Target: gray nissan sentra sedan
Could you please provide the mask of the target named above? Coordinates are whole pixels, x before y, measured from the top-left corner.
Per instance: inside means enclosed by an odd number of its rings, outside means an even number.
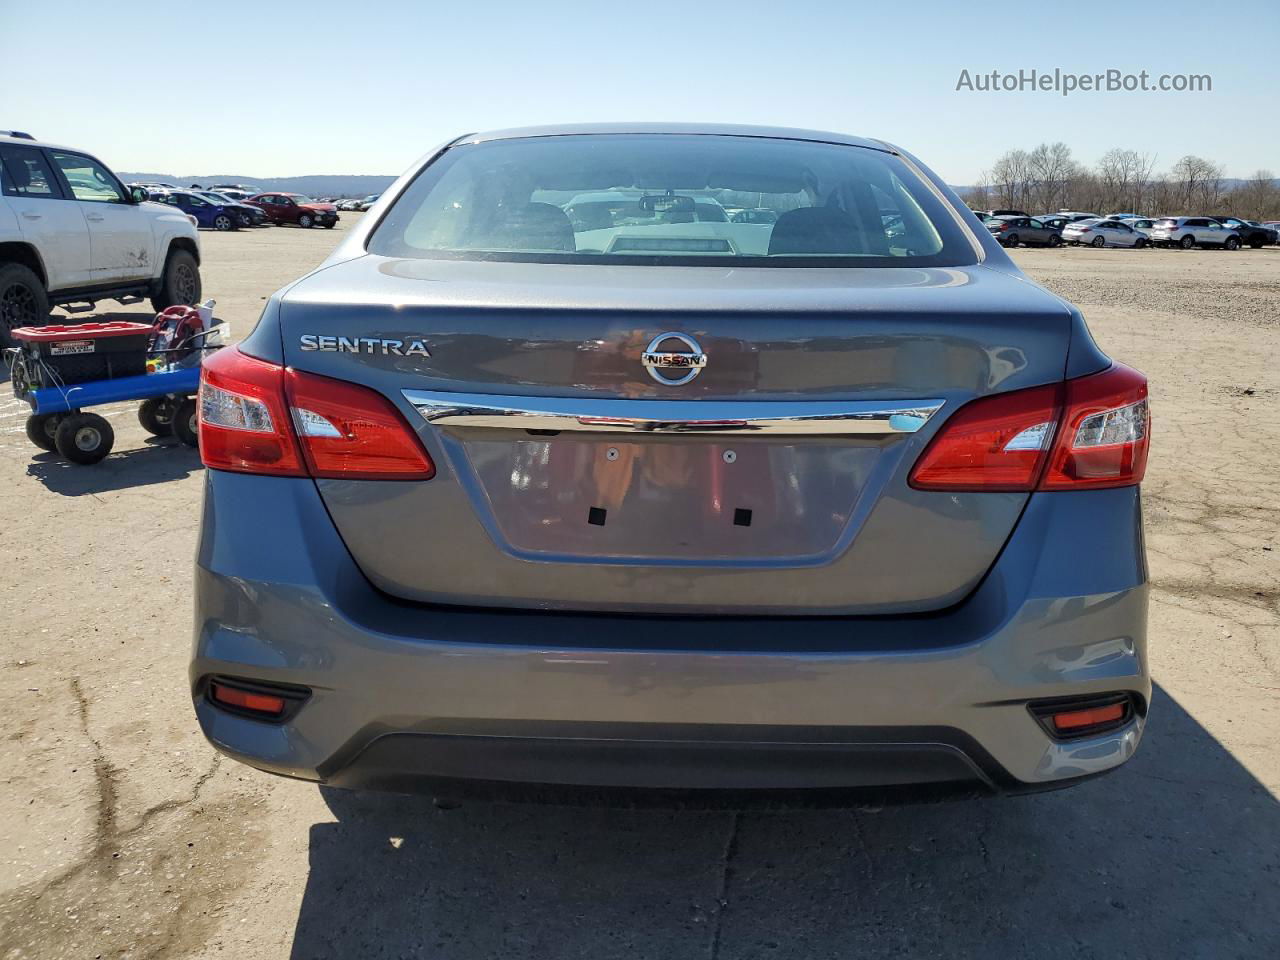
[[[1148,594],[1140,499],[1149,433],[1146,378],[1100,353],[1079,311],[1028,280],[940,179],[909,154],[881,141],[810,131],[721,126],[621,125],[527,129],[461,137],[430,154],[394,185],[321,267],[275,294],[245,342],[208,358],[198,403],[206,488],[197,564],[192,696],[201,727],[219,750],[262,770],[341,786],[398,789],[477,781],[605,787],[810,790],[934,785],[1014,791],[1064,785],[1123,764],[1137,749],[1152,692],[1145,649]],[[772,210],[777,217],[734,218],[739,210]]]

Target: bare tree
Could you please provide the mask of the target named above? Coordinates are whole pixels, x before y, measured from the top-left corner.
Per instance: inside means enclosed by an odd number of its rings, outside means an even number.
[[[1058,209],[1065,199],[1072,179],[1078,172],[1069,147],[1063,141],[1050,144],[1041,143],[1027,157],[1029,191],[1033,197],[1037,208],[1043,211],[1052,211]]]
[[[990,172],[991,190],[997,206],[1015,209],[1024,209],[1028,201],[1030,183],[1029,164],[1029,156],[1026,151],[1019,149],[1008,151],[998,158]]]

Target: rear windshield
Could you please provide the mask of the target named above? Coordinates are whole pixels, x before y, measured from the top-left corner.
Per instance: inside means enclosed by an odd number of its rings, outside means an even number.
[[[395,257],[536,262],[720,265],[730,262],[760,266],[954,266],[975,263],[975,253],[953,213],[897,156],[870,148],[747,136],[629,135],[575,135],[490,141],[453,147],[424,169],[395,203],[369,239],[369,252]]]

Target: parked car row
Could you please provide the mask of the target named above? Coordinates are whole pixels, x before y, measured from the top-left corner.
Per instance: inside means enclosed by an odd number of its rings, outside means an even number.
[[[246,193],[246,188],[239,185],[219,185],[223,189],[179,188],[159,183],[136,183],[129,186],[145,190],[149,200],[175,206],[192,218],[199,227],[223,231],[260,226],[292,224],[305,228],[320,227],[332,229],[338,221],[337,207],[331,202],[313,200],[301,194],[289,193]]]
[[[337,209],[341,211],[367,211],[379,198],[381,194],[374,194],[361,199],[352,198],[337,200]]]
[[[1078,211],[1065,211],[1033,217],[1021,211],[974,211],[1001,245],[1011,247],[1026,244],[1056,247],[1063,244],[1102,247],[1108,246],[1142,248],[1150,246],[1177,247],[1188,249],[1198,246],[1233,250],[1245,245],[1255,248],[1280,243],[1280,222],[1261,223],[1233,217],[1145,217],[1130,213],[1116,213],[1105,216]]]

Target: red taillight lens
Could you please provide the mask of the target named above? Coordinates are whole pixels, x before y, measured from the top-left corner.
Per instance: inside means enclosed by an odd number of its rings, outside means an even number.
[[[1068,381],[1063,384],[1032,388],[984,398],[966,404],[946,422],[922,455],[908,478],[911,486],[922,490],[1015,491],[1077,489],[1135,485],[1144,477],[1149,441],[1149,416],[1146,379],[1142,374],[1119,363],[1101,373]]]
[[[1041,489],[1069,489],[1125,486],[1139,483],[1143,479],[1148,456],[1150,427],[1147,380],[1140,372],[1118,363],[1102,373],[1067,381],[1063,423],[1041,485]]]
[[[309,472],[318,478],[401,479],[427,480],[434,476],[434,465],[397,409],[382,395],[370,389],[350,383],[289,369],[286,375],[286,393]]]
[[[245,355],[234,347],[215,352],[203,362],[199,403],[200,446],[203,462],[211,468],[258,474],[330,478],[426,480],[434,475],[434,464],[394,405],[376,391],[351,383],[292,370]]]
[[[226,348],[205,356],[202,365],[200,390],[198,399],[200,452],[205,466],[223,470],[281,476],[302,476],[306,474],[293,434],[284,398],[284,368],[249,356],[234,348]]]
[[[1040,475],[1060,413],[1060,388],[1055,385],[1011,392],[984,398],[966,404],[951,417],[929,445],[912,471],[909,482],[914,488],[929,490],[1027,491],[1033,489]]]

